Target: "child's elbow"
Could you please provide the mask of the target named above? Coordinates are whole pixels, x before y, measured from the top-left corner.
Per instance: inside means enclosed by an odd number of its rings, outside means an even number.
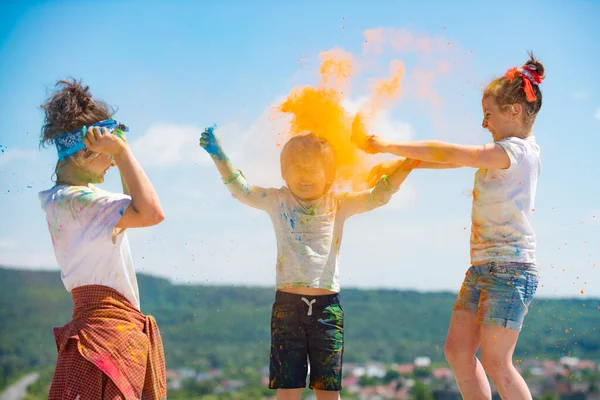
[[[162,207],[159,206],[150,212],[146,214],[145,221],[145,225],[148,226],[152,226],[160,224],[165,219],[165,215],[163,209],[162,211]]]
[[[390,192],[390,194],[384,193],[386,194],[379,193],[378,195],[374,196],[373,200],[375,204],[375,207],[378,208],[388,204],[391,199],[392,195]]]
[[[163,210],[161,209],[163,208],[160,208],[156,211],[155,216],[155,224],[158,224],[164,221],[165,219],[165,215]]]

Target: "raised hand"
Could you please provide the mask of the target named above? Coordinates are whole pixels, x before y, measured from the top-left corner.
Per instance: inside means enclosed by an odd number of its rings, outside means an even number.
[[[220,142],[214,133],[214,127],[209,127],[203,132],[199,141],[200,146],[206,150],[208,154],[220,157],[223,153]]]
[[[375,135],[367,135],[361,115],[358,112],[352,122],[352,127],[351,140],[358,148],[367,153],[371,154],[375,154],[379,152],[376,146],[382,141]]]
[[[125,141],[105,128],[100,129],[99,127],[91,127],[87,130],[84,126],[84,135],[83,142],[89,150],[98,153],[104,153],[113,157],[119,154],[120,152],[128,146]]]
[[[404,158],[399,158],[401,159],[392,160],[380,163],[373,167],[370,172],[367,179],[368,187],[373,187],[379,180],[383,175],[388,175],[398,168],[404,161]]]

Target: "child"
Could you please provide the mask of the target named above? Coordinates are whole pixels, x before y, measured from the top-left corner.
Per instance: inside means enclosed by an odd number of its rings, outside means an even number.
[[[55,186],[38,194],[44,209],[63,283],[72,296],[74,304],[72,321],[63,327],[54,329],[58,358],[49,394],[50,400],[151,399],[166,399],[165,363],[161,338],[154,319],[141,313],[137,281],[125,229],[159,224],[164,218],[157,194],[126,142],[122,132],[128,128],[111,119],[109,108],[105,103],[93,99],[87,87],[76,81],[63,81],[56,84],[62,87],[41,106],[45,112],[45,124],[42,129],[42,144],[54,143],[58,151]],[[115,165],[119,167],[124,186],[132,195],[110,193],[93,186],[103,182],[106,171]]]
[[[276,293],[271,322],[270,389],[277,389],[277,399],[299,399],[306,382],[307,368],[307,356],[310,360],[310,388],[314,390],[318,399],[338,399],[341,388],[344,316],[338,293],[340,289],[338,260],[344,222],[350,216],[368,211],[387,203],[411,171],[414,162],[408,158],[388,176],[383,176],[372,189],[356,193],[334,194],[330,190],[335,178],[336,166],[333,148],[328,142],[311,133],[293,137],[283,147],[280,158],[282,176],[287,185],[278,189],[250,186],[241,172],[234,169],[210,127],[201,135],[200,144],[211,156],[225,183],[235,198],[250,206],[266,211],[272,220],[277,241]]]
[[[538,146],[532,133],[532,126],[542,104],[542,96],[539,86],[544,78],[544,66],[531,55],[524,67],[510,69],[506,74],[490,83],[484,92],[482,102],[484,116],[482,126],[491,132],[494,142],[479,147],[435,142],[389,143],[375,136],[365,138],[355,135],[354,139],[370,152],[388,153],[433,163],[432,168],[468,166],[478,168],[474,181],[471,239],[471,264],[453,309],[445,350],[446,357],[453,370],[463,398],[470,399],[491,398],[491,390],[485,374],[489,374],[503,399],[532,399],[526,383],[512,364],[512,356],[526,313],[538,286],[538,270],[536,266],[536,239],[531,223],[538,177],[541,167]],[[476,357],[476,352],[481,345],[481,363]],[[380,167],[383,172],[394,165],[389,163]]]

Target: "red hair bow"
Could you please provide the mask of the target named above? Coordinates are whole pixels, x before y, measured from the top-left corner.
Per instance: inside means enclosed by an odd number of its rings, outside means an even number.
[[[527,63],[520,68],[516,67],[510,68],[504,75],[509,79],[510,83],[516,76],[521,75],[523,78],[523,88],[526,94],[526,98],[528,102],[532,102],[537,99],[532,84],[537,85],[541,84],[544,77],[544,75],[538,73],[535,65]]]

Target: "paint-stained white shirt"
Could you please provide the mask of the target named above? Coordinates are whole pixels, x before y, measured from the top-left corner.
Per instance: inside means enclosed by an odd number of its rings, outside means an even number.
[[[471,240],[471,261],[473,265],[496,261],[506,261],[536,263],[536,239],[531,220],[533,214],[538,177],[541,171],[540,150],[533,136],[525,139],[510,137],[496,143],[504,148],[510,159],[510,167],[506,169],[480,169],[475,173],[473,196]]]
[[[241,174],[235,181],[227,185],[233,196],[240,201],[255,208],[266,211],[271,218],[275,231],[277,246],[276,281],[277,289],[302,287],[326,289],[335,292],[340,292],[339,273],[339,252],[341,244],[344,222],[350,216],[368,211],[387,203],[395,191],[386,179],[381,179],[374,188],[360,192],[336,194],[330,192],[315,201],[303,201],[294,196],[287,187],[265,189],[261,188],[250,188]]]
[[[113,229],[131,202],[130,196],[108,192],[96,187],[58,185],[48,190],[39,193],[42,208],[45,212],[57,262],[61,269],[61,277],[66,289],[70,292],[74,288],[87,285],[103,285],[111,288],[122,294],[136,307],[140,307],[138,286],[126,232],[123,231],[113,237]]]

